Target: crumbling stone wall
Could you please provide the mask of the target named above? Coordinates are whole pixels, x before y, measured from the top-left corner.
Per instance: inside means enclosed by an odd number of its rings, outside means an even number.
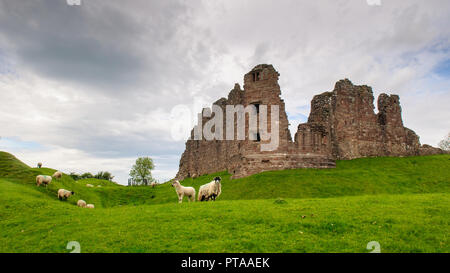
[[[336,159],[349,159],[376,156],[406,156],[444,153],[439,149],[427,145],[421,146],[418,137],[414,131],[403,126],[399,95],[380,94],[377,101],[379,113],[375,114],[373,105],[374,97],[371,87],[364,85],[358,86],[345,79],[337,82],[333,91],[323,93],[314,97],[311,103],[311,112],[307,123],[299,124],[296,136],[296,141],[301,151],[314,151],[326,149],[326,152]],[[322,139],[326,139],[327,141],[314,141],[306,141],[301,137],[309,135],[311,131],[322,135]],[[318,129],[310,129],[313,125]]]
[[[278,81],[280,74],[270,65],[263,64],[255,67],[244,76],[244,84],[243,91],[237,83],[229,93],[228,98],[221,98],[213,104],[221,107],[224,114],[222,124],[226,124],[226,105],[268,105],[268,131],[271,132],[270,105],[279,105],[279,147],[272,151],[261,151],[261,145],[271,141],[251,140],[247,116],[245,122],[245,140],[240,140],[226,140],[226,125],[223,130],[223,140],[194,139],[195,127],[191,133],[191,137],[186,143],[186,149],[182,155],[177,178],[195,177],[206,174],[226,170],[231,173],[233,178],[243,177],[263,171],[298,168],[335,168],[335,159],[349,159],[372,156],[397,156],[418,155],[442,153],[442,150],[428,146],[420,146],[419,137],[411,130],[403,126],[399,96],[382,94],[378,98],[378,115],[374,111],[374,97],[371,87],[365,85],[359,86],[353,85],[348,79],[337,81],[333,91],[314,96],[311,105],[311,112],[307,122],[299,125],[293,141],[288,127],[289,125]],[[202,117],[202,126],[215,117],[213,113],[210,118]],[[234,127],[234,134],[237,139],[237,122],[235,118]],[[202,113],[209,110],[203,108]]]
[[[225,140],[226,132],[226,126],[223,131],[224,140],[217,140],[209,141],[204,139],[194,140],[195,127],[191,134],[191,138],[186,143],[186,149],[181,158],[179,171],[177,175],[178,179],[189,177],[195,177],[205,174],[226,170],[233,174],[233,178],[243,177],[263,171],[296,168],[327,168],[335,166],[335,162],[325,153],[299,153],[298,148],[292,140],[284,102],[281,98],[281,91],[278,83],[279,73],[270,65],[263,64],[255,67],[244,76],[244,87],[243,91],[237,83],[226,98],[221,98],[213,104],[220,106],[225,114],[227,105],[241,105],[245,107],[252,104],[257,105],[267,105],[267,130],[271,133],[271,105],[279,105],[279,143],[278,148],[272,151],[261,151],[261,144],[268,144],[271,140],[250,140],[248,116],[245,120],[245,140],[229,140]],[[237,139],[237,120],[235,117],[234,128],[234,134]],[[215,116],[213,114],[210,118],[202,118],[203,125]],[[222,124],[226,124],[226,115]]]

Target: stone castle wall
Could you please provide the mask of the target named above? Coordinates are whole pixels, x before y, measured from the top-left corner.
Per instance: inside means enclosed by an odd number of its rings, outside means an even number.
[[[330,140],[324,149],[336,159],[349,159],[374,156],[402,156],[419,155],[421,147],[418,136],[411,130],[403,126],[399,96],[393,95],[381,94],[378,99],[378,105],[379,113],[375,115],[373,103],[374,99],[372,89],[366,85],[358,86],[352,84],[349,80],[345,79],[337,82],[333,91],[321,94],[314,97],[311,103],[311,112],[307,123],[299,125],[296,138],[303,142],[303,136],[310,133],[305,129],[314,125],[319,128],[314,130],[328,136]],[[324,144],[313,144],[312,150],[323,149]]]
[[[223,140],[194,140],[195,128],[191,131],[191,137],[186,143],[186,148],[181,158],[177,180],[226,170],[231,173],[233,178],[243,177],[264,171],[299,168],[335,168],[335,159],[349,159],[372,156],[404,156],[442,153],[442,150],[427,145],[421,146],[417,135],[411,130],[403,126],[399,96],[382,94],[378,98],[378,115],[374,111],[374,97],[371,87],[354,85],[347,79],[338,81],[333,91],[316,95],[311,102],[311,112],[307,122],[299,125],[293,141],[290,132],[284,102],[281,98],[281,91],[278,83],[279,73],[270,65],[258,65],[245,75],[243,91],[237,83],[226,98],[221,98],[213,104],[220,106],[225,114],[227,105],[268,105],[268,129],[270,133],[270,105],[279,105],[279,147],[272,151],[261,151],[261,145],[270,141],[258,140],[251,140],[247,116],[245,122],[245,140],[226,140],[226,125],[222,131]],[[215,116],[212,113],[211,118],[202,117],[202,127]],[[235,119],[234,128],[235,139],[237,135],[237,122]],[[224,113],[223,124],[226,122]]]

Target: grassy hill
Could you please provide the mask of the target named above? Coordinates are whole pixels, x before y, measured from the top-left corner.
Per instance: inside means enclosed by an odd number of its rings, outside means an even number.
[[[69,241],[80,241],[82,252],[368,252],[365,247],[369,241],[379,241],[382,252],[450,252],[450,244],[448,236],[450,229],[450,155],[396,158],[369,158],[337,162],[337,168],[328,170],[291,170],[267,172],[240,179],[230,180],[230,176],[225,172],[182,181],[182,185],[191,185],[197,188],[219,174],[222,178],[223,192],[216,202],[198,202],[178,204],[174,189],[168,183],[155,187],[124,187],[111,182],[92,179],[75,181],[65,174],[62,179],[54,180],[47,188],[35,186],[35,175],[40,174],[51,175],[55,170],[47,168],[35,169],[26,165],[8,153],[0,152],[0,248],[0,252],[70,252],[65,248]],[[67,201],[57,201],[56,194],[58,187],[73,190],[76,194]],[[95,204],[95,209],[84,209],[74,206],[79,198]],[[87,183],[102,187],[86,188]]]
[[[390,157],[366,158],[337,161],[336,169],[300,169],[265,172],[240,179],[230,180],[230,175],[225,172],[200,177],[196,179],[186,179],[180,183],[193,186],[197,189],[201,185],[210,181],[219,174],[223,179],[223,192],[227,193],[220,197],[222,200],[245,199],[264,199],[282,197],[291,198],[329,197],[374,194],[392,194],[450,192],[450,155],[438,155],[434,156],[410,157],[398,158]]]
[[[150,202],[151,197],[154,190],[149,187],[133,187],[133,188],[122,186],[110,181],[91,178],[74,181],[69,175],[63,174],[62,179],[53,179],[51,184],[46,187],[37,187],[35,177],[40,174],[47,175],[51,175],[57,170],[49,168],[31,168],[9,153],[0,152],[0,181],[5,180],[13,182],[18,184],[27,186],[32,189],[56,199],[58,189],[62,188],[76,192],[73,198],[69,198],[67,202],[75,205],[78,199],[82,199],[89,203],[93,203],[98,207],[104,207],[131,204],[142,204]],[[94,185],[93,188],[87,187],[86,184]],[[97,187],[99,185],[102,187]]]

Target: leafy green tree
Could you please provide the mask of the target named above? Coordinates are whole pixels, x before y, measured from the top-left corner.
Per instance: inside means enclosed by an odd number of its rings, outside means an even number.
[[[80,175],[77,174],[73,172],[71,172],[70,175],[72,178],[72,179],[76,181],[77,180],[81,179]]]
[[[104,171],[99,171],[95,176],[94,174],[94,178],[99,179],[111,181],[114,177],[110,172]]]
[[[151,172],[154,168],[154,164],[152,159],[149,157],[141,157],[136,160],[136,161],[131,170],[129,174],[138,185],[147,185],[155,180],[152,178]]]
[[[95,176],[94,174],[94,178],[99,179],[103,179],[103,171],[99,171]]]
[[[439,142],[438,146],[443,150],[450,151],[450,132],[443,140]]]
[[[90,178],[94,178],[94,177],[90,172],[86,172],[88,173],[85,173],[80,176],[82,180],[83,179]]]
[[[112,180],[114,177],[110,172],[106,171],[104,172],[103,173],[102,179],[103,178],[105,180],[107,180],[112,181]]]

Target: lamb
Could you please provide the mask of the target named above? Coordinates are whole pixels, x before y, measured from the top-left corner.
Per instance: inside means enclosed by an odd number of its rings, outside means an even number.
[[[174,180],[176,181],[172,182],[172,186],[175,187],[176,192],[178,196],[179,203],[182,203],[182,200],[184,196],[187,196],[189,201],[195,201],[195,189],[192,187],[186,187],[182,186],[178,180]]]
[[[155,186],[157,186],[157,183],[156,182],[152,182],[151,185],[153,189]]]
[[[37,165],[38,168],[41,168],[42,167],[42,163],[40,161]]]
[[[78,200],[77,205],[78,206],[84,208],[86,207],[86,202],[83,200]]]
[[[207,201],[210,199],[214,201],[221,193],[221,182],[220,184],[221,178],[219,177],[215,177],[214,180],[206,184],[202,185],[199,189],[198,197],[198,201]]]
[[[61,178],[62,176],[62,172],[58,171],[57,171],[51,176],[54,178]]]
[[[69,191],[64,189],[59,189],[58,192],[58,198],[61,200],[69,198],[70,196],[74,194],[74,192],[73,191]]]
[[[86,184],[86,187],[95,187],[91,184]]]
[[[87,203],[86,208],[93,208],[91,209],[95,208],[94,204],[88,204]]]
[[[51,176],[43,175],[37,175],[36,178],[36,182],[37,186],[41,186],[39,185],[44,184],[46,186],[51,183],[52,179],[52,177]]]

